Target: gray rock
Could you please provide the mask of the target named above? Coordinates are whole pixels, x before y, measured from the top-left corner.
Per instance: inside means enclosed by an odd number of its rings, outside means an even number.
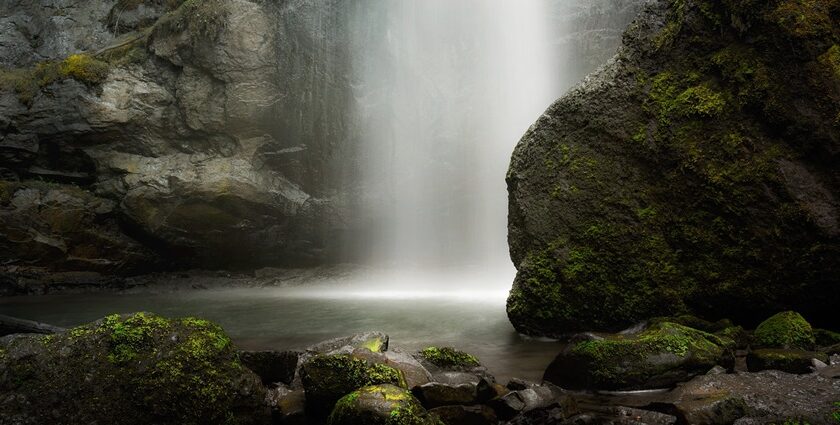
[[[429,412],[438,416],[443,423],[447,425],[494,425],[498,423],[495,413],[492,409],[485,405],[471,406],[444,406],[430,409]]]
[[[486,402],[497,395],[491,383],[484,379],[476,383],[467,383],[454,385],[435,382],[430,382],[413,388],[412,391],[425,407],[429,409],[442,406],[459,405],[474,405]]]

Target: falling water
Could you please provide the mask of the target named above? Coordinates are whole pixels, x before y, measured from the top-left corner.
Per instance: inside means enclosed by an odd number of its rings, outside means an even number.
[[[504,271],[503,285],[508,285],[511,268],[506,241],[506,191],[504,178],[510,155],[517,141],[538,116],[559,94],[561,80],[557,74],[558,53],[553,43],[549,0],[403,0],[378,3],[378,13],[360,11],[361,38],[355,56],[355,105],[362,124],[364,177],[373,235],[367,258],[373,265],[396,266],[401,269],[474,267]]]

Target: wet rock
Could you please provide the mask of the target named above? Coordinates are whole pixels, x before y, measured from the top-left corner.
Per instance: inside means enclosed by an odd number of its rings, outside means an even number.
[[[791,374],[778,371],[763,371],[756,373],[746,373],[700,376],[687,383],[679,385],[670,396],[677,398],[671,402],[677,405],[683,404],[681,410],[692,417],[699,417],[698,422],[687,423],[732,423],[735,417],[744,412],[749,421],[742,419],[734,423],[782,423],[789,418],[798,418],[802,421],[814,424],[825,423],[826,418],[830,417],[832,405],[840,391],[840,380],[824,378],[816,374],[802,375]],[[746,404],[741,406],[739,399]]]
[[[749,410],[746,403],[741,396],[725,391],[719,392],[695,393],[690,396],[684,393],[681,400],[675,403],[675,413],[685,424],[724,425],[731,424],[748,414]]]
[[[407,390],[393,385],[369,386],[356,390],[340,399],[328,419],[328,425],[381,425],[404,424],[429,425],[439,425],[440,421],[435,415],[429,414]]]
[[[496,396],[496,392],[491,383],[482,378],[478,383],[468,383],[453,385],[436,382],[432,382],[422,385],[413,388],[412,392],[421,402],[426,408],[431,408],[452,405],[471,405],[483,403],[491,399]]]
[[[803,374],[813,372],[812,359],[816,359],[823,362],[828,362],[828,356],[823,353],[789,349],[758,349],[749,353],[747,357],[747,364],[750,371],[755,372],[765,370],[778,370],[790,373]]]
[[[509,193],[509,243],[517,275],[507,303],[508,315],[519,333],[556,337],[587,330],[614,331],[648,318],[688,311],[701,317],[731,317],[735,323],[756,323],[780,305],[799,311],[815,323],[835,324],[840,292],[824,277],[840,275],[840,207],[837,183],[828,164],[837,161],[840,127],[824,125],[837,117],[833,106],[840,97],[840,88],[813,68],[834,44],[834,29],[807,38],[782,20],[778,3],[753,3],[748,9],[726,1],[712,11],[698,2],[677,2],[653,1],[628,29],[617,56],[547,109],[516,146],[506,179]],[[746,61],[761,65],[767,84],[754,80],[749,86],[761,91],[749,105],[737,100],[746,94],[738,69]],[[753,150],[734,153],[721,145],[736,133],[739,140],[751,140]],[[825,10],[817,13],[827,27],[838,28],[836,17]],[[717,105],[682,102],[702,92]],[[803,208],[792,222],[786,213],[790,200]],[[754,44],[742,45],[745,21]],[[792,146],[797,153],[792,160],[778,151]],[[780,116],[786,124],[783,144],[778,136]],[[738,170],[737,184],[728,170]],[[779,228],[781,233],[766,232],[768,228]]]
[[[824,347],[833,346],[831,345],[840,344],[840,333],[824,329],[814,329],[813,332],[817,346]]]
[[[550,364],[544,375],[544,379],[566,389],[596,389],[619,390],[667,387],[705,373],[716,365],[733,366],[734,356],[730,348],[732,342],[708,333],[667,322],[660,322],[636,335],[613,335],[600,339],[588,340],[572,344]]]
[[[30,267],[42,266],[51,269],[83,269],[117,274],[135,271],[141,266],[153,268],[158,258],[137,241],[125,235],[120,227],[116,204],[111,200],[98,197],[75,186],[35,182],[0,182],[0,254],[8,264],[20,264]]]
[[[391,384],[405,388],[406,383],[402,372],[389,366],[382,364],[372,363],[365,359],[348,354],[333,354],[331,355],[318,355],[306,361],[300,368],[300,374],[302,385],[306,392],[307,412],[316,416],[327,414],[338,400],[342,397],[361,387],[379,384]]]
[[[798,313],[791,311],[787,311],[775,315],[762,322],[756,329],[754,333],[754,341],[755,346],[765,348],[773,348],[807,350],[813,349],[815,345],[815,338],[811,325]]]
[[[94,423],[130,424],[221,423],[232,421],[245,424],[262,424],[269,420],[269,411],[265,405],[266,393],[257,375],[241,365],[231,341],[218,326],[203,320],[191,318],[172,320],[145,313],[123,316],[113,315],[93,323],[53,335],[8,336],[0,339],[0,392],[6,395],[0,401],[0,423],[64,423],[71,424]]]
[[[452,369],[471,368],[480,366],[479,360],[474,356],[470,354],[451,347],[427,347],[418,354],[426,361],[440,368]]]
[[[271,409],[272,423],[286,425],[302,425],[306,424],[305,397],[305,392],[301,389],[294,390],[282,385],[278,385],[268,390],[266,401]]]
[[[574,416],[562,422],[545,422],[567,425],[586,425],[590,424],[605,425],[673,425],[677,424],[678,419],[673,416],[657,412],[646,410],[623,407],[616,407],[614,408],[607,408],[600,412],[594,413],[586,413]]]
[[[540,386],[510,392],[490,401],[488,404],[493,408],[500,420],[509,420],[519,414],[557,404],[567,410],[571,409],[574,404],[572,400],[567,396],[557,393],[548,387]]]
[[[384,352],[388,350],[389,342],[389,336],[381,332],[366,332],[343,337],[336,338],[321,342],[307,348],[306,352],[321,354],[347,354],[358,348],[365,348],[372,352]]]
[[[498,424],[498,420],[493,410],[487,406],[483,405],[473,406],[468,406],[457,405],[453,406],[443,406],[435,408],[429,410],[430,413],[438,416],[443,423],[447,425],[493,425]]]
[[[47,324],[13,317],[2,315],[0,315],[0,337],[12,334],[25,333],[52,334],[65,331],[67,329]]]
[[[239,353],[240,359],[244,365],[256,373],[262,380],[263,384],[280,383],[289,384],[293,381],[298,363],[300,352],[292,351],[243,351]]]

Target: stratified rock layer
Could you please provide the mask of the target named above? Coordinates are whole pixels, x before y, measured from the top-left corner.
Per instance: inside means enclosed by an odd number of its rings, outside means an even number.
[[[840,215],[837,164],[840,143],[840,6],[837,2],[663,0],[655,3],[625,32],[624,45],[615,59],[549,108],[516,146],[508,176],[510,249],[518,273],[507,306],[510,319],[521,333],[553,336],[589,329],[613,330],[653,316],[691,312],[709,319],[727,317],[752,326],[775,311],[796,308],[817,325],[830,323],[840,296]]]

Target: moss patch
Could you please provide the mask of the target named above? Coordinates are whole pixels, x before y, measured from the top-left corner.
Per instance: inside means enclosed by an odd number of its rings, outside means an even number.
[[[735,347],[732,340],[670,322],[663,322],[653,325],[638,335],[608,335],[574,344],[558,357],[546,372],[545,378],[565,388],[576,389],[633,389],[672,385],[682,379],[686,380],[695,375],[704,373],[716,365],[731,366],[733,359],[731,350]]]
[[[40,423],[50,423],[54,412],[59,412],[66,423],[108,423],[143,424],[151,422],[163,424],[195,424],[214,423],[237,424],[255,423],[264,419],[262,407],[264,389],[255,375],[240,365],[234,346],[218,325],[199,319],[170,320],[150,313],[138,313],[130,315],[112,315],[92,324],[74,328],[45,340],[17,339],[2,349],[11,352],[25,351],[37,353],[12,361],[8,357],[0,359],[0,368],[11,372],[0,377],[0,392],[18,394],[28,402],[6,404],[0,418],[2,423],[5,415],[25,414]]]
[[[815,343],[815,339],[812,327],[800,314],[792,311],[787,311],[775,315],[769,318],[760,324],[755,331],[754,336],[755,345],[767,348],[791,348],[805,350],[813,349]]]
[[[472,355],[455,349],[450,347],[427,347],[419,353],[424,359],[437,366],[442,367],[474,367],[480,365],[479,359]]]
[[[99,84],[108,76],[109,65],[105,62],[86,54],[74,54],[61,61],[49,61],[41,62],[28,69],[0,69],[0,90],[14,90],[18,95],[20,100],[25,104],[31,104],[34,97],[40,90],[56,82],[68,79],[73,79],[91,85]]]
[[[379,384],[390,384],[405,388],[406,384],[404,376],[402,372],[387,365],[368,362],[367,360],[349,355],[319,355],[304,363],[301,369],[301,379],[307,395],[307,406],[313,413],[326,415],[341,397],[361,387]]]
[[[391,385],[376,385],[364,387],[341,398],[337,403],[328,420],[328,425],[443,425],[435,415],[428,414],[417,399],[408,391],[402,388]]]

